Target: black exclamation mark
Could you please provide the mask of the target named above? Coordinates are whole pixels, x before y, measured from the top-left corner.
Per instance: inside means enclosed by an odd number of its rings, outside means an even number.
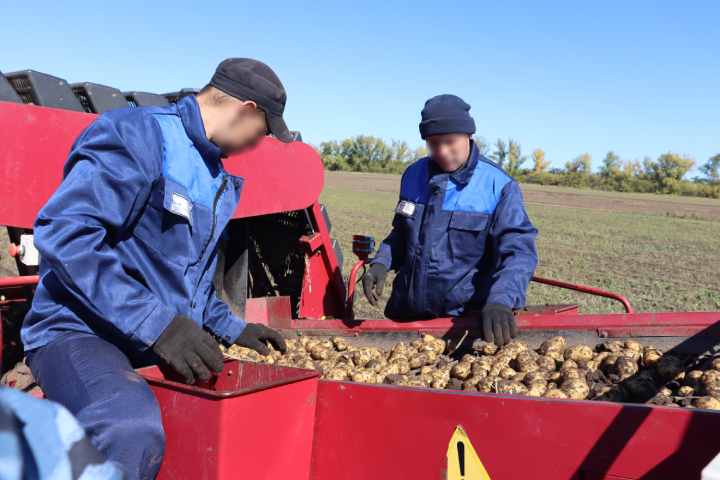
[[[465,457],[464,459],[465,449],[464,444],[462,441],[458,441],[456,445],[458,454],[459,468],[461,477],[465,477]]]

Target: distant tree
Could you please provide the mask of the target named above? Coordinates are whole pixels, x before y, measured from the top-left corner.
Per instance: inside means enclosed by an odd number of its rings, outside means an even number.
[[[574,159],[570,161],[565,163],[565,170],[569,173],[575,173],[589,176],[591,173],[592,156],[588,153],[583,153]]]
[[[700,171],[712,182],[716,182],[720,181],[720,154],[717,154],[712,157],[704,164],[700,167]]]
[[[621,170],[622,164],[619,156],[614,153],[613,151],[609,151],[603,160],[603,164],[600,170],[600,176],[607,178],[613,178],[617,177],[621,175]]]
[[[486,155],[487,154],[489,150],[489,146],[484,138],[478,135],[473,136],[473,140],[479,153],[482,155]]]
[[[413,155],[414,159],[417,159],[425,157],[429,155],[429,154],[428,150],[426,146],[420,146],[414,150]]]
[[[629,178],[632,177],[637,177],[641,176],[643,172],[643,168],[641,163],[637,160],[628,160],[622,164],[622,172],[624,176]]]
[[[544,172],[549,168],[550,162],[545,159],[545,153],[541,148],[537,148],[532,152],[533,166],[533,171],[536,175]]]
[[[505,143],[502,139],[497,139],[495,146],[495,151],[491,154],[491,158],[498,166],[503,167],[508,155],[508,149]]]
[[[505,169],[510,176],[516,177],[521,174],[521,168],[527,158],[523,156],[520,144],[516,141],[512,139],[509,139],[507,153],[507,163]]]
[[[692,168],[694,164],[694,160],[692,158],[671,152],[660,155],[656,161],[646,158],[643,165],[646,177],[654,181],[659,185],[662,185],[665,179],[681,180]]]

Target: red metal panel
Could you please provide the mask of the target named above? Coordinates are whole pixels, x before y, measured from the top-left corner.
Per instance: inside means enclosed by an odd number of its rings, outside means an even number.
[[[597,314],[567,315],[545,314],[520,314],[517,319],[520,330],[595,330],[603,336],[673,336],[694,334],[720,321],[720,312],[652,312],[628,314]],[[478,319],[471,317],[463,317],[455,318],[445,317],[424,320],[401,322],[384,319],[352,320],[327,319],[323,320],[309,319],[294,320],[291,325],[292,329],[337,332],[345,334],[359,332],[400,332],[419,331],[442,335],[450,331],[480,331]]]
[[[316,405],[318,380],[314,372],[233,361],[226,363],[226,368],[219,379],[215,390],[192,387],[164,380],[156,366],[139,370],[148,381],[160,404],[166,436],[165,458],[158,479],[233,479],[240,478],[263,479],[308,479]]]
[[[31,229],[37,213],[62,180],[62,168],[72,144],[81,131],[94,119],[95,115],[29,105],[0,102],[0,210],[0,224]],[[323,169],[321,160],[312,148],[300,142],[285,144],[271,138],[265,138],[253,149],[225,160],[226,169],[233,174],[243,176],[245,181],[242,197],[235,217],[245,217],[306,208],[318,199],[323,183]]]
[[[498,395],[475,394],[320,381],[311,475],[315,480],[390,478],[444,479],[449,440],[456,426],[461,425],[466,432],[492,480],[527,478],[631,478],[700,479],[700,471],[720,450],[720,445],[714,440],[720,427],[720,413],[683,409],[597,402],[562,401]]]
[[[256,147],[241,154],[232,156],[223,161],[228,172],[245,178],[241,199],[235,214],[235,218],[255,216],[264,214],[306,209],[317,200],[322,190],[324,179],[324,171],[321,159],[313,148],[301,142],[283,143],[268,136],[260,141]]]
[[[332,245],[332,241],[329,231],[318,203],[313,203],[309,213],[316,233],[300,240],[306,247],[306,259],[299,308],[299,318],[323,318],[327,316],[342,318],[345,313],[345,287],[339,263]]]

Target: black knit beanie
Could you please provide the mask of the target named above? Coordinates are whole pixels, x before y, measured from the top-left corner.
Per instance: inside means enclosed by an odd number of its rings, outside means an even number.
[[[425,140],[428,136],[453,133],[465,133],[471,135],[475,133],[476,129],[474,120],[469,114],[470,106],[460,98],[454,95],[447,94],[439,95],[427,100],[421,114],[422,119],[419,125],[421,137]]]

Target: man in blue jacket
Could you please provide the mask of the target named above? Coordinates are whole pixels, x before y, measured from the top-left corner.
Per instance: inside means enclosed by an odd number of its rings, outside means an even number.
[[[519,185],[496,165],[481,154],[472,140],[476,125],[469,113],[470,106],[456,95],[439,95],[428,100],[422,112],[420,132],[431,154],[410,165],[402,176],[399,202],[395,210],[392,231],[382,243],[363,279],[364,291],[370,303],[377,306],[388,270],[398,271],[384,314],[391,319],[416,319],[461,315],[466,312],[480,311],[484,339],[502,345],[518,334],[512,310],[524,307],[527,287],[537,263],[535,240],[537,232],[526,214]]]
[[[164,434],[158,405],[148,385],[132,370],[135,365],[159,360],[171,367],[188,383],[221,371],[223,358],[218,343],[242,345],[267,354],[267,340],[282,351],[286,347],[280,334],[259,324],[249,324],[234,315],[216,295],[213,284],[218,242],[237,205],[244,180],[223,170],[222,156],[247,147],[269,132],[284,142],[292,138],[282,118],[287,95],[279,79],[267,65],[251,59],[228,59],[220,64],[210,82],[197,96],[187,96],[174,106],[120,109],[100,115],[77,139],[65,165],[63,182],[40,212],[34,228],[35,243],[41,255],[39,284],[21,332],[29,365],[47,397],[67,407],[85,429],[94,445],[111,460],[123,467],[126,478],[153,478],[159,469],[164,449]]]

